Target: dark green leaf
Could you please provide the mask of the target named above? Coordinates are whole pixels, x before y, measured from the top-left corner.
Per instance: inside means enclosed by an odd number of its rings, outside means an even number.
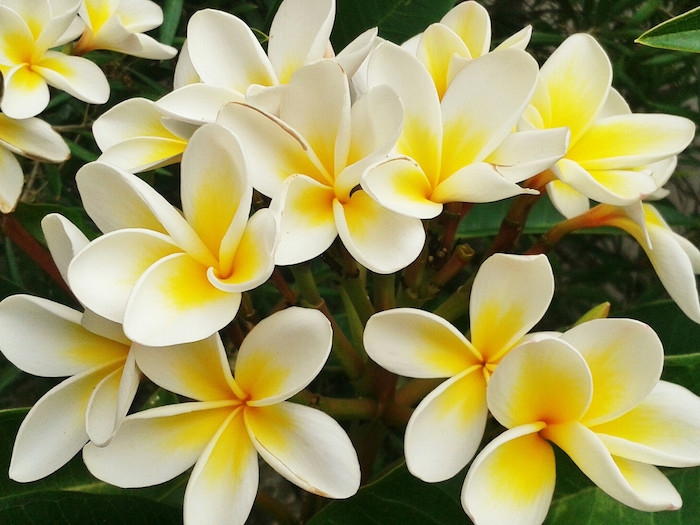
[[[651,29],[640,36],[636,42],[652,47],[700,53],[700,7],[699,7],[671,19]]]
[[[179,24],[183,6],[183,0],[166,0],[163,9],[163,23],[160,28],[160,42],[167,45],[172,45]]]

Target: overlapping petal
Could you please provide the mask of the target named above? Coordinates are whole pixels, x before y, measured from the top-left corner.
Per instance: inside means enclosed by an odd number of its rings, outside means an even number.
[[[67,271],[70,263],[75,255],[90,242],[80,229],[60,214],[53,213],[45,216],[40,223],[51,255],[63,279],[67,282]]]
[[[21,195],[24,182],[24,176],[20,164],[10,151],[0,146],[0,169],[2,172],[2,177],[0,177],[0,213],[10,213],[15,207]]]
[[[92,62],[81,57],[70,56],[54,51],[47,51],[41,60],[32,65],[32,69],[43,76],[48,84],[62,90],[83,101],[95,104],[102,104],[107,102],[110,90],[108,81],[100,68]]]
[[[33,159],[50,162],[61,162],[67,160],[70,155],[68,147],[59,134],[46,122],[37,118],[31,118],[18,120],[10,118],[0,113],[0,144],[11,151]]]

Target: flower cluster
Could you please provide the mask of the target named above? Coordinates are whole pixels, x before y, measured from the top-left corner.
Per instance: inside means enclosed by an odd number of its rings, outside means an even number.
[[[409,472],[426,482],[446,481],[471,463],[462,490],[462,507],[475,523],[540,524],[547,514],[555,486],[554,443],[603,491],[626,505],[646,512],[680,508],[681,497],[656,466],[700,466],[700,398],[682,387],[660,380],[665,351],[653,329],[638,321],[599,316],[562,331],[535,331],[555,295],[554,273],[541,245],[514,256],[515,236],[507,225],[524,222],[529,205],[517,207],[477,269],[467,269],[475,254],[456,239],[457,226],[474,205],[510,199],[531,204],[546,194],[565,219],[544,237],[548,244],[577,229],[611,225],[627,231],[643,246],[668,293],[691,319],[700,322],[695,273],[700,271],[700,250],[670,229],[648,199],[662,197],[679,153],[693,140],[695,125],[681,116],[633,113],[612,84],[612,66],[602,47],[587,33],[569,36],[541,67],[526,50],[531,30],[527,27],[491,50],[490,16],[476,1],[463,2],[402,46],[386,41],[369,29],[337,54],[328,43],[335,16],[334,0],[283,0],[273,21],[266,50],[242,19],[210,8],[193,14],[175,72],[173,91],[155,101],[135,97],[118,104],[95,120],[93,131],[102,156],[77,171],[76,182],[85,210],[102,234],[91,240],[60,214],[47,215],[41,223],[52,257],[83,311],[25,294],[0,301],[0,351],[20,369],[39,376],[68,377],[35,403],[18,431],[10,468],[11,479],[28,483],[53,473],[79,452],[95,477],[122,488],[160,484],[192,468],[183,501],[186,524],[245,523],[258,491],[258,456],[292,484],[329,498],[350,498],[372,473],[362,471],[355,444],[332,415],[343,402],[366,401],[351,417],[405,427],[404,453]],[[4,79],[0,142],[6,150],[59,163],[69,155],[59,135],[35,116],[48,105],[48,84],[92,104],[107,101],[107,78],[82,54],[100,48],[152,59],[172,58],[174,50],[141,33],[162,24],[162,12],[150,0],[0,1],[0,70]],[[358,398],[322,398],[306,390],[324,369],[332,351]],[[176,207],[136,173],[179,162],[179,203]],[[320,258],[335,275],[345,316],[332,311],[314,279],[312,263]],[[171,392],[180,402],[144,410],[133,400],[146,383]],[[426,380],[419,396],[402,401],[396,387],[400,377]],[[279,294],[276,306],[253,305],[254,292],[264,287]],[[20,194],[1,183],[0,206],[10,211]],[[22,180],[9,155],[0,180]],[[490,414],[505,430],[484,444]],[[451,323],[468,311],[468,336]],[[440,292],[450,282],[455,292],[445,299]]]

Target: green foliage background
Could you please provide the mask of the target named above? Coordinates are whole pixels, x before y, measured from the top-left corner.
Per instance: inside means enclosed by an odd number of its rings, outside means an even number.
[[[699,99],[700,55],[650,48],[633,43],[647,29],[695,7],[696,0],[561,0],[555,1],[492,0],[483,2],[491,14],[495,43],[531,23],[535,29],[529,49],[541,63],[568,35],[577,32],[592,32],[609,54],[614,64],[614,83],[635,111],[670,113],[685,116],[700,124]],[[75,171],[100,154],[89,129],[94,119],[114,104],[137,95],[156,100],[170,90],[175,62],[154,62],[102,51],[89,55],[109,77],[113,92],[106,106],[88,106],[64,94],[55,93],[50,106],[41,116],[55,126],[69,143],[73,158],[59,166],[23,161],[27,179],[22,201],[14,214],[0,218],[0,298],[17,293],[31,293],[77,307],[75,300],[36,264],[37,243],[44,244],[39,223],[44,214],[56,211],[69,217],[91,237],[98,233],[81,207],[74,181]],[[567,237],[550,256],[556,274],[556,297],[544,324],[547,328],[565,328],[591,307],[608,300],[612,305],[611,315],[632,317],[645,321],[659,333],[668,354],[664,378],[681,384],[700,395],[700,327],[687,319],[667,297],[646,258],[635,242],[618,232],[608,230]],[[180,524],[183,479],[152,489],[125,492],[102,484],[88,475],[79,459],[46,480],[24,485],[9,481],[6,472],[17,427],[26,412],[17,408],[30,406],[57,381],[34,378],[19,371],[0,357],[0,409],[0,457],[0,524]],[[458,503],[463,474],[443,483],[429,485],[411,477],[400,462],[379,470],[355,498],[328,504],[311,518],[311,525],[470,523]],[[580,524],[700,524],[700,469],[671,470],[667,473],[684,498],[684,508],[678,512],[646,514],[625,508],[597,490],[563,457],[557,462],[561,473],[547,525]],[[453,6],[452,0],[337,0],[337,18],[332,39],[337,50],[366,28],[379,25],[381,36],[400,43],[438,19]],[[163,42],[181,47],[190,15],[200,8],[211,7],[233,12],[258,30],[263,41],[279,1],[183,0],[159,0],[165,14],[165,24],[153,33]],[[669,222],[696,245],[700,242],[700,153],[697,142],[682,154],[671,184],[672,193],[661,209]],[[508,203],[477,205],[459,231],[476,249],[495,235]],[[521,241],[523,249],[561,218],[546,202],[540,202],[534,210]],[[178,197],[177,167],[146,173],[143,177],[176,204]],[[285,514],[275,510],[281,503],[261,497],[250,523],[286,522]],[[290,488],[285,489],[299,509],[294,516],[311,516],[324,502],[303,500]]]

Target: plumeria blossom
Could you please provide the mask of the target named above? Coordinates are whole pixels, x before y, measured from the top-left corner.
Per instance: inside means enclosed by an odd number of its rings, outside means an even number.
[[[40,161],[57,163],[67,160],[70,155],[70,150],[60,135],[52,129],[49,124],[38,118],[14,119],[0,113],[0,213],[10,213],[14,208],[21,195],[24,179],[22,168],[13,154],[17,154]]]
[[[222,106],[230,102],[247,102],[275,113],[281,91],[278,87],[288,83],[295,71],[301,67],[333,55],[329,51],[329,39],[335,16],[335,0],[321,0],[310,2],[303,0],[283,0],[271,24],[267,53],[263,49],[251,29],[236,16],[212,9],[200,10],[190,18],[187,30],[187,52],[180,55],[178,78],[196,82],[182,85],[158,101],[158,106],[169,115],[194,123],[213,122]],[[334,58],[350,76],[357,69],[374,44],[376,28],[364,33]]]
[[[387,370],[407,377],[430,378],[449,378],[422,400],[410,418],[405,432],[405,454],[408,470],[423,481],[435,482],[448,479],[465,467],[476,451],[482,439],[487,417],[486,388],[489,378],[504,357],[535,325],[544,314],[553,296],[554,282],[551,268],[545,255],[523,256],[495,254],[484,262],[475,277],[470,300],[470,341],[452,325],[437,315],[417,309],[399,308],[383,311],[372,316],[367,323],[364,334],[364,344],[369,356]]]
[[[106,443],[124,418],[133,400],[140,378],[131,349],[131,343],[117,326],[88,312],[84,314],[68,307],[45,299],[26,295],[13,295],[0,302],[0,350],[7,359],[23,371],[43,377],[69,377],[45,394],[30,410],[19,429],[13,450],[9,472],[10,478],[22,482],[34,481],[49,475],[64,465],[91,439],[100,444]],[[59,214],[46,217],[41,223],[56,263],[63,276],[74,253],[89,242],[82,232]]]
[[[640,244],[669,295],[689,318],[700,324],[700,302],[697,289],[696,274],[700,274],[700,250],[688,240],[674,232],[656,208],[651,204],[638,202],[626,207],[621,207],[601,204],[570,220],[576,228],[590,228],[602,226],[614,226],[627,232]]]
[[[199,129],[194,133],[182,157],[181,180],[182,213],[170,204],[150,186],[136,176],[106,164],[95,162],[82,167],[76,177],[86,211],[105,234],[91,242],[71,263],[68,274],[70,286],[78,299],[87,307],[103,317],[123,324],[126,335],[132,340],[149,346],[163,346],[195,341],[207,337],[230,322],[238,311],[242,293],[263,283],[273,272],[277,226],[273,212],[264,208],[249,218],[252,201],[252,188],[246,158],[234,136],[218,125],[210,124]]]
[[[63,36],[69,32],[81,2],[77,0],[3,0],[0,4],[0,72],[3,76],[4,91],[0,108],[6,116],[19,119],[33,117],[45,109],[49,101],[49,85],[64,91],[85,102],[101,104],[106,102],[109,96],[109,85],[106,78],[97,65],[81,57],[71,56],[49,49],[61,44]]]
[[[397,212],[417,218],[432,218],[440,214],[446,202],[490,202],[534,191],[521,188],[517,183],[547,168],[564,154],[569,132],[564,128],[535,132],[513,133],[514,126],[529,103],[537,81],[538,67],[533,58],[519,49],[506,49],[469,61],[453,79],[441,101],[432,78],[421,62],[402,48],[389,43],[381,43],[370,56],[367,71],[369,86],[387,84],[399,94],[405,111],[404,127],[395,149],[395,155],[370,167],[362,179],[362,187],[384,206]]]
[[[178,52],[175,48],[159,43],[153,38],[143,33],[159,26],[163,23],[163,12],[159,5],[149,0],[83,0],[78,13],[85,24],[85,29],[74,47],[74,53],[83,54],[96,49],[110,50],[143,58],[160,60],[172,58]]]
[[[700,464],[700,447],[697,437],[700,430],[700,398],[682,387],[659,380],[663,363],[663,348],[654,331],[645,324],[630,319],[600,319],[579,325],[560,336],[527,343],[509,353],[494,372],[487,388],[487,403],[492,414],[507,430],[484,448],[475,459],[468,473],[462,493],[463,506],[476,525],[501,523],[538,525],[543,522],[551,501],[555,483],[554,453],[549,441],[562,449],[594,483],[615,499],[638,510],[651,511],[678,509],[681,505],[681,498],[671,483],[654,465],[680,467]]]
[[[685,148],[694,137],[695,125],[684,117],[661,114],[633,114],[618,92],[611,87],[612,66],[606,53],[593,37],[587,34],[576,34],[564,41],[542,66],[538,88],[521,124],[522,129],[544,129],[568,125],[571,131],[571,139],[565,156],[551,168],[557,180],[548,185],[548,192],[555,206],[568,218],[587,211],[590,199],[603,203],[625,206],[656,192],[659,187],[654,171],[661,169],[657,163],[673,157]]]
[[[391,273],[406,266],[416,258],[423,246],[425,236],[421,221],[387,210],[359,188],[361,174],[368,165],[384,157],[391,151],[401,130],[402,116],[401,104],[393,91],[385,87],[373,89],[352,105],[347,77],[339,65],[330,60],[303,67],[295,73],[281,98],[279,118],[248,105],[232,104],[223,109],[217,122],[234,132],[249,155],[254,188],[272,198],[271,207],[280,212],[280,240],[275,263],[285,265],[307,261],[324,252],[338,236],[356,260],[376,273]]]
[[[180,161],[187,142],[198,126],[165,117],[157,108],[154,102],[143,98],[132,98],[118,104],[97,118],[93,125],[93,135],[102,153],[98,161],[113,165],[130,172],[135,173],[168,165]]]
[[[138,348],[136,352],[139,365],[146,375],[159,385],[195,401],[147,410],[127,417],[109,445],[103,448],[89,445],[84,449],[84,460],[90,471],[99,478],[121,487],[149,486],[169,480],[194,465],[185,493],[184,520],[186,524],[243,524],[251,510],[258,486],[258,454],[284,477],[308,491],[331,498],[347,498],[357,491],[361,479],[357,456],[347,435],[331,417],[318,410],[284,401],[308,385],[323,367],[331,348],[332,330],[325,316],[316,310],[292,307],[271,315],[256,326],[244,339],[237,356],[233,376],[220,339],[215,336],[190,346],[176,346],[166,349]]]
[[[439,97],[442,98],[451,80],[469,60],[483,56],[489,52],[491,44],[491,21],[487,9],[472,0],[456,4],[438,23],[432,24],[423,32],[413,37],[401,45],[419,59],[430,73],[437,89]],[[531,26],[528,26],[505,40],[493,50],[512,48],[524,50],[529,42],[532,30]]]

